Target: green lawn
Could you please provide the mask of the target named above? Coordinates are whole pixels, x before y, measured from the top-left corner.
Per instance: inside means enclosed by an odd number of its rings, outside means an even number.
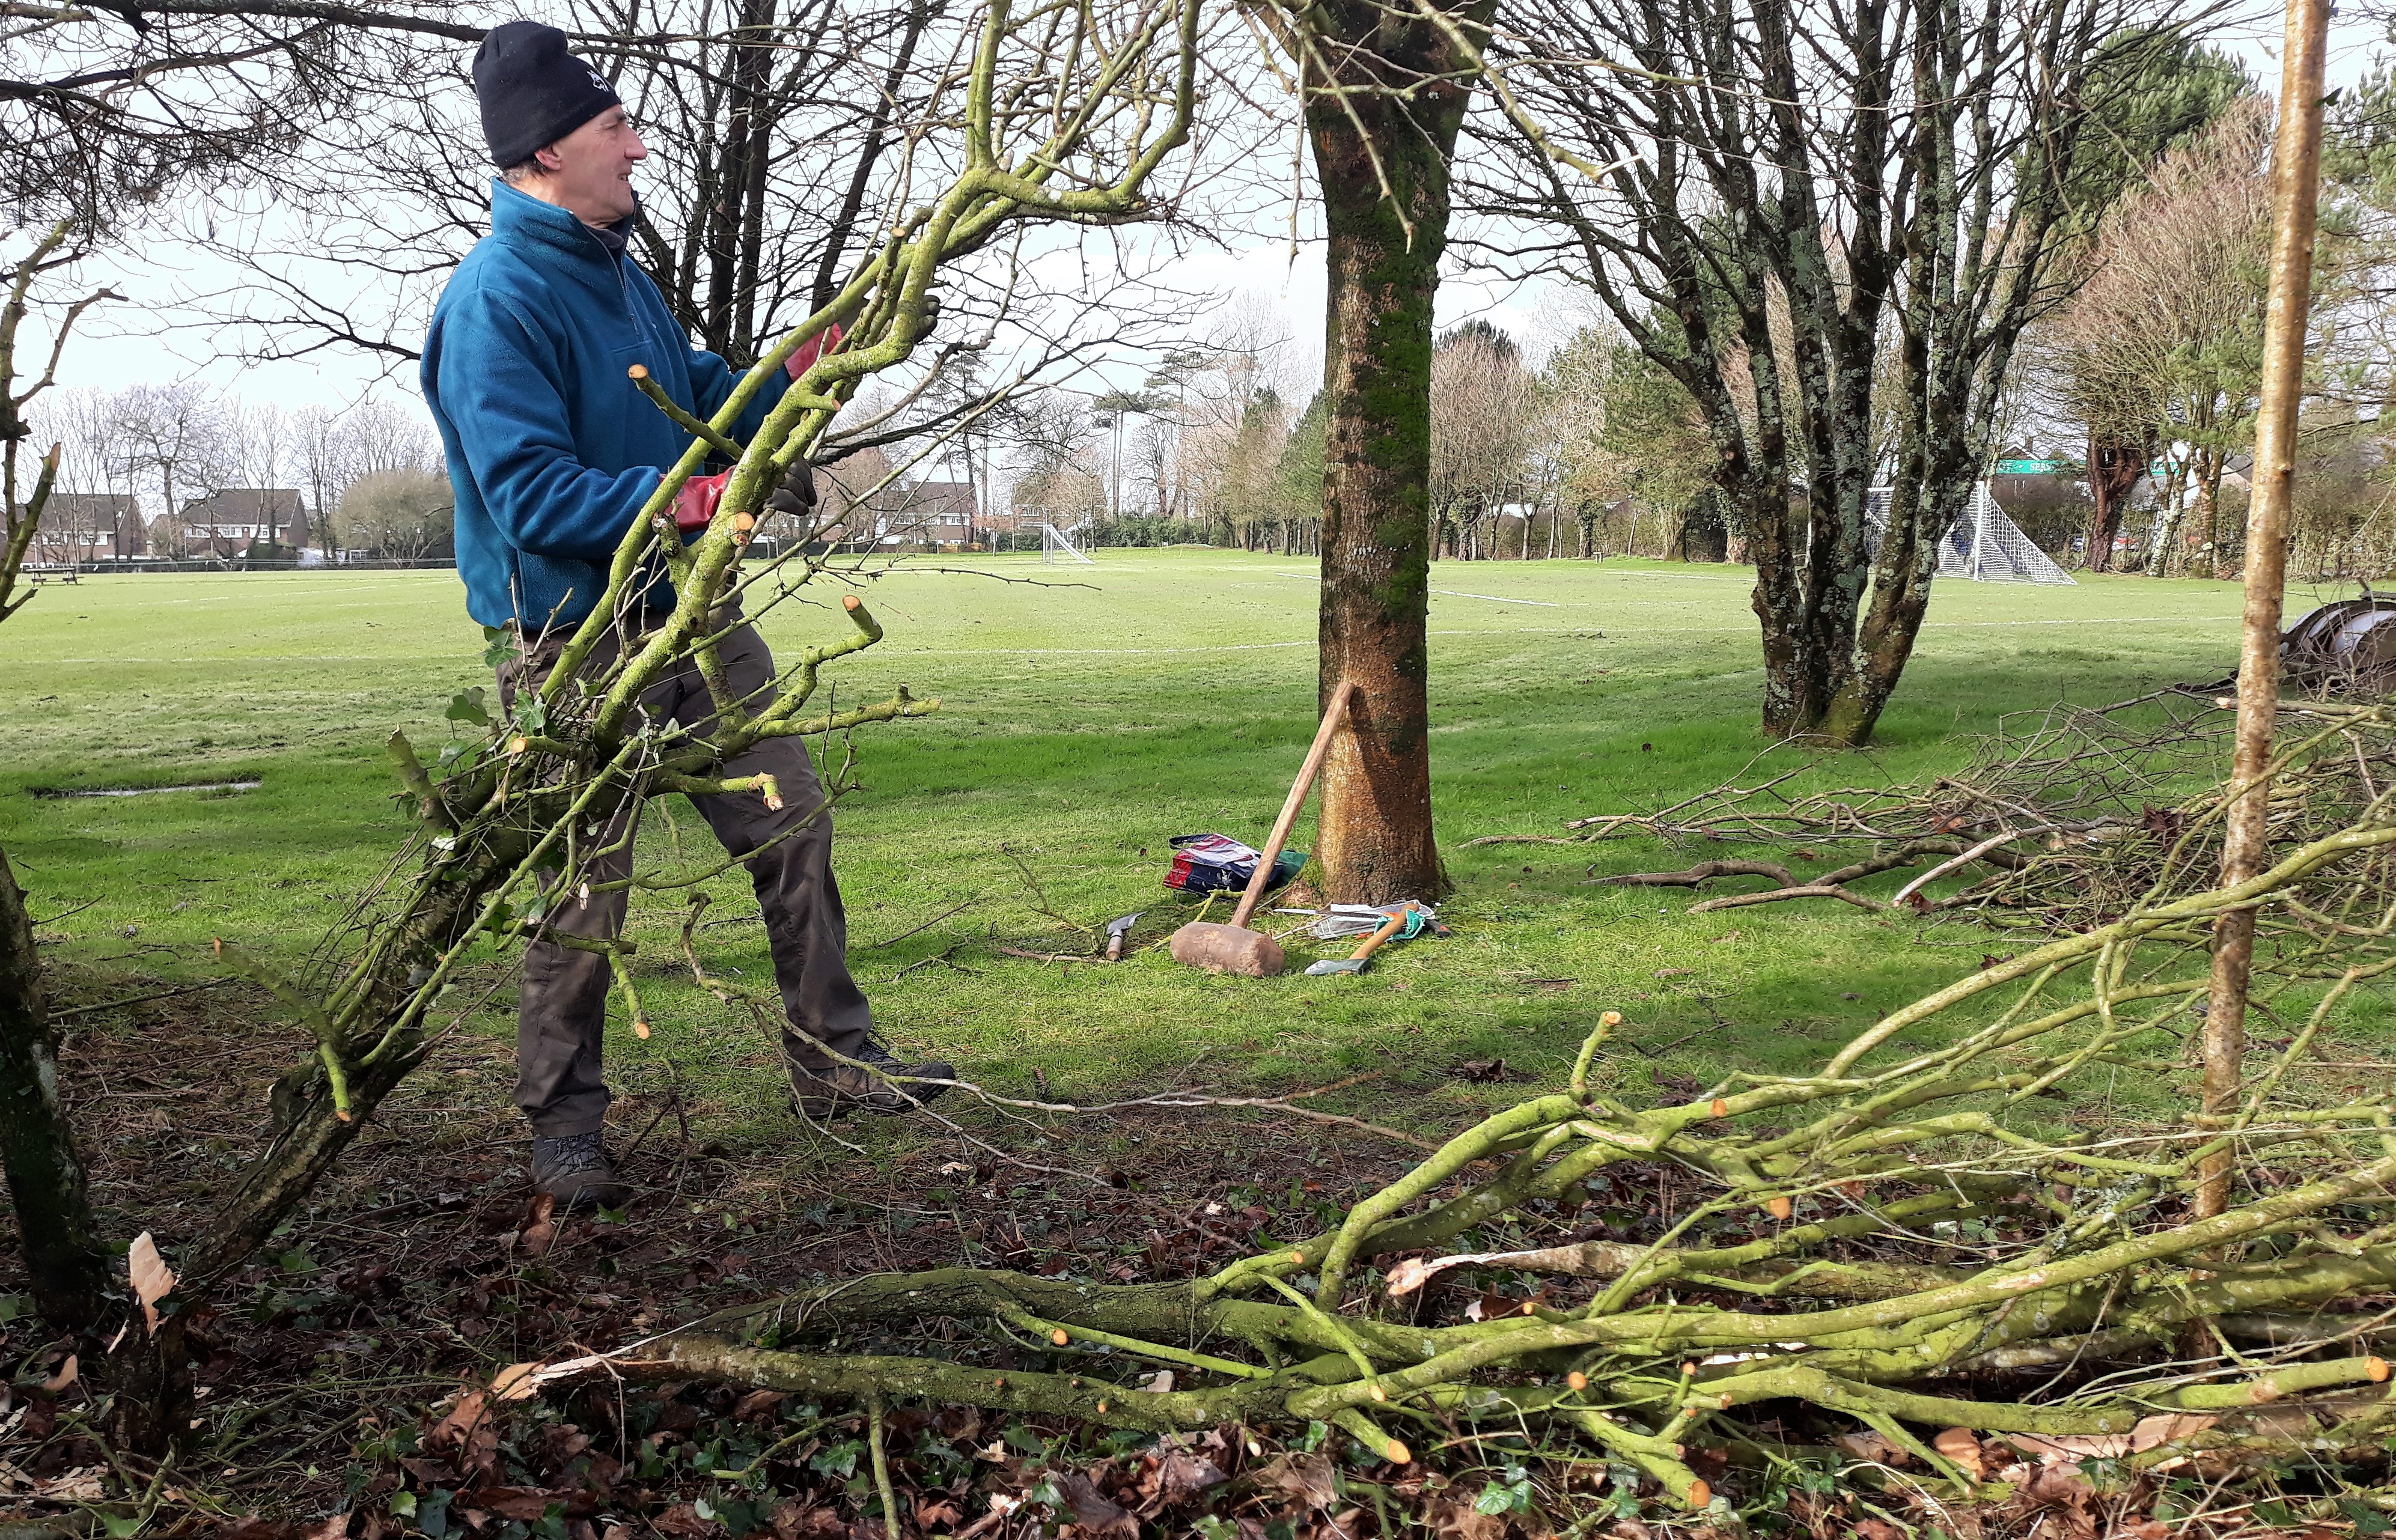
[[[1619,871],[1682,858],[1642,844],[1460,848],[1475,834],[1556,832],[1566,816],[1657,805],[1729,777],[1764,746],[1754,726],[1761,678],[1746,570],[1622,562],[1440,564],[1431,616],[1435,808],[1458,892],[1442,909],[1455,936],[1391,951],[1363,979],[1216,979],[1179,970],[1157,949],[1115,968],[1013,959],[993,949],[1083,949],[1087,943],[1044,914],[1002,845],[1035,872],[1049,909],[1094,923],[1130,909],[1162,909],[1167,837],[1207,829],[1259,840],[1312,729],[1315,586],[1307,560],[1179,550],[1101,552],[1095,567],[1042,568],[1033,558],[979,558],[987,571],[1070,588],[902,567],[870,589],[888,639],[839,669],[841,700],[877,698],[898,682],[945,703],[936,717],[859,735],[860,792],[840,809],[840,872],[852,920],[852,962],[897,1042],[942,1054],[996,1088],[1083,1096],[1176,1084],[1288,1090],[1376,1070],[1375,1114],[1431,1127],[1521,1091],[1452,1076],[1465,1060],[1554,1078],[1601,1009],[1621,1008],[1629,1023],[1607,1073],[1642,1086],[1657,1072],[1797,1068],[1876,1015],[1975,962],[1987,936],[1965,927],[1917,928],[1830,904],[1685,916],[1691,895],[1583,886],[1591,859]],[[61,962],[143,977],[203,976],[217,936],[269,957],[298,957],[405,836],[379,743],[395,724],[433,746],[450,694],[486,678],[454,574],[304,574],[102,578],[47,591],[0,632],[0,834]],[[2064,590],[1944,583],[1870,764],[1840,764],[1839,777],[1916,777],[1952,763],[2005,711],[2116,700],[2165,682],[2218,677],[2233,661],[2238,593],[2230,584],[2094,578]],[[700,1085],[702,1112],[728,1135],[770,1133],[776,1078],[754,1029],[691,984],[674,953],[682,907],[667,900],[634,917],[656,1038],[610,1042],[619,1077],[635,1087],[677,1070]],[[762,981],[766,959],[757,926],[719,923],[699,933],[708,964]],[[778,649],[842,631],[829,597],[775,610],[765,627]],[[107,799],[36,797],[42,791],[256,778],[256,790]],[[712,847],[678,801],[647,826],[654,852]],[[755,912],[739,873],[712,884],[715,922]],[[512,1013],[499,998],[470,1026],[507,1043]]]

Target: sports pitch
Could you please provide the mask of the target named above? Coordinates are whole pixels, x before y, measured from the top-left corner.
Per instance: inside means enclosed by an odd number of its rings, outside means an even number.
[[[1628,562],[1439,564],[1431,611],[1435,814],[1458,892],[1441,909],[1456,934],[1390,951],[1363,978],[1248,980],[1190,975],[1153,948],[1115,967],[1038,960],[1091,947],[1082,925],[1143,909],[1142,946],[1171,923],[1161,878],[1171,835],[1210,830],[1257,841],[1280,803],[1313,724],[1315,580],[1307,559],[1179,549],[1099,551],[1089,567],[1005,556],[905,564],[863,587],[887,640],[828,672],[843,703],[880,698],[898,683],[944,703],[937,716],[857,735],[858,791],[836,814],[854,967],[886,1033],[906,1048],[938,1052],[1000,1090],[1087,1097],[1180,1084],[1277,1092],[1374,1074],[1376,1114],[1434,1126],[1515,1091],[1485,1075],[1553,1079],[1600,1010],[1627,1014],[1614,1079],[1802,1068],[1877,1015],[1976,962],[1985,932],[1905,925],[1836,905],[1685,915],[1692,895],[1585,886],[1587,875],[1685,861],[1651,844],[1464,847],[1477,834],[1559,832],[1566,817],[1659,805],[1731,777],[1766,746],[1754,727],[1762,675],[1746,570]],[[453,573],[104,578],[47,590],[0,634],[0,833],[56,959],[89,982],[203,979],[218,936],[269,958],[298,959],[406,835],[380,743],[398,725],[428,751],[444,740],[443,705],[486,677]],[[2118,700],[2167,682],[2219,678],[2234,659],[2238,591],[2230,584],[2085,578],[2072,589],[1942,583],[1877,749],[1823,772],[1852,780],[1935,773],[2006,712]],[[779,1104],[767,1047],[745,1015],[695,988],[679,949],[685,900],[666,893],[635,909],[654,1039],[610,1034],[613,1073],[629,1088],[683,1076],[726,1133],[769,1126]],[[739,872],[713,881],[699,956],[733,982],[769,978],[753,903]],[[765,618],[778,650],[841,633],[833,585],[822,580]],[[645,855],[712,854],[703,826],[671,798],[647,821]],[[512,1034],[508,980],[492,971],[490,995],[459,1027],[501,1053]],[[86,798],[60,792],[253,781],[254,790]]]

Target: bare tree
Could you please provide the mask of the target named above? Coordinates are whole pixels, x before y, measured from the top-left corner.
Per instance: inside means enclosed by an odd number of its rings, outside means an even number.
[[[447,477],[436,469],[404,468],[371,471],[350,482],[343,490],[332,521],[338,528],[342,548],[400,561],[416,561],[431,553],[449,533],[455,502]]]
[[[1533,385],[1513,339],[1486,322],[1461,325],[1441,340],[1431,365],[1430,496],[1434,519],[1435,549],[1465,560],[1494,558],[1503,507],[1521,498],[1531,447]]]
[[[2139,159],[2115,153],[2123,120],[2100,113],[2177,40],[2119,0],[2045,0],[2003,14],[1949,0],[1827,5],[1813,0],[1514,0],[1502,18],[1489,141],[1505,157],[1476,176],[1471,196],[1484,207],[1539,223],[1542,233],[1501,254],[1511,267],[1565,273],[1594,294],[1626,334],[1697,403],[1712,443],[1719,497],[1757,566],[1754,605],[1764,629],[1765,729],[1866,742],[1908,659],[1937,569],[1937,545],[1996,448],[1991,437],[2023,331],[2069,292],[2068,256]],[[1893,490],[1884,537],[1868,538],[1866,498],[1884,480]]]
[[[185,511],[238,481],[223,403],[196,381],[186,381],[164,385],[135,385],[119,393],[115,400],[116,433],[131,472],[145,479],[154,478],[162,493],[161,511],[153,522],[153,538],[163,553],[184,554],[193,540],[218,538],[219,531],[206,524],[208,516],[203,510],[199,528],[187,525]]]
[[[2087,425],[2092,443],[2120,451],[2162,443],[2187,462],[2159,509],[2146,565],[2150,575],[2161,575],[2176,551],[2189,497],[2201,522],[2206,571],[2216,575],[2228,565],[2219,520],[2221,485],[2230,458],[2251,439],[2258,386],[2270,231],[2269,164],[2272,116],[2266,100],[2248,96],[2190,143],[2174,152],[2108,215],[2090,259],[2087,283],[2039,339],[2063,407]],[[2111,544],[2111,520],[2091,534]]]

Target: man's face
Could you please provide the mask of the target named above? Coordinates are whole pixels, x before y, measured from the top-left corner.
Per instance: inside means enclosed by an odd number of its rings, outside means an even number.
[[[631,179],[632,169],[648,153],[622,106],[615,106],[599,114],[556,143],[537,153],[545,173],[539,194],[592,225],[612,225],[636,212]]]

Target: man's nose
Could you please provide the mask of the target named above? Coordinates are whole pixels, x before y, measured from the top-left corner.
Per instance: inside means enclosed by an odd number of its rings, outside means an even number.
[[[631,135],[631,146],[627,153],[627,159],[635,163],[645,160],[649,153],[636,131]]]

